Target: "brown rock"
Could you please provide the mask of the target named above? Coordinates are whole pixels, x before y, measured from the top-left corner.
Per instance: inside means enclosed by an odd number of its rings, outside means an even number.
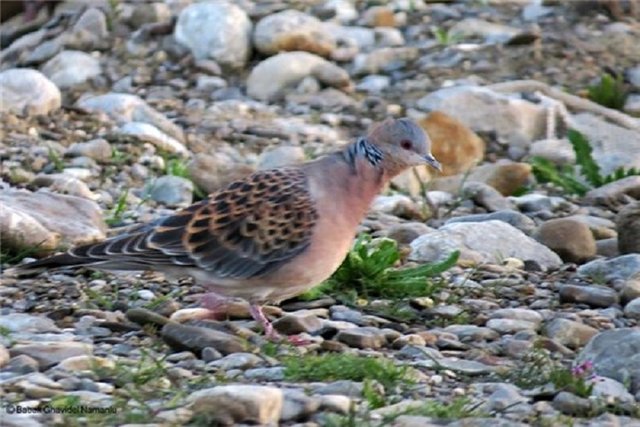
[[[483,159],[485,151],[485,144],[483,140],[460,121],[446,114],[439,111],[433,111],[426,117],[419,122],[432,141],[432,153],[440,162],[443,166],[442,176],[449,176],[463,173],[475,166]]]
[[[616,218],[616,226],[618,233],[618,247],[620,254],[636,253],[640,253],[640,201],[625,206],[618,214]]]
[[[554,251],[566,262],[582,263],[592,258],[596,255],[596,243],[589,226],[582,222],[567,218],[561,218],[547,221],[540,226],[535,235],[537,240]]]
[[[546,325],[546,335],[558,343],[572,349],[580,348],[587,344],[592,337],[596,335],[599,331],[592,327],[572,320],[560,318],[556,318]]]
[[[492,164],[486,164],[473,169],[468,175],[460,174],[453,176],[434,179],[430,184],[430,189],[457,193],[460,187],[463,182],[478,182],[486,184],[496,189],[504,196],[512,195],[516,191],[528,183],[532,178],[532,169],[530,164],[517,162],[512,162],[507,160],[503,160]]]
[[[365,25],[373,27],[396,27],[396,21],[395,16],[392,9],[385,6],[375,6],[366,10],[363,15],[363,21]]]

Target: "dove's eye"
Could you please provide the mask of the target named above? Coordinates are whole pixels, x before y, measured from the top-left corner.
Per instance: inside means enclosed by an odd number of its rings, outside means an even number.
[[[410,150],[412,148],[412,144],[410,140],[402,140],[400,144],[402,148],[406,150]]]

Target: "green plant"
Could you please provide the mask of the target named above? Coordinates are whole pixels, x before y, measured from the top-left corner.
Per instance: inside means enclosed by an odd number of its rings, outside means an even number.
[[[129,190],[127,187],[119,196],[114,206],[105,221],[107,225],[112,226],[120,224],[125,218],[125,213],[127,206],[127,199],[129,194]]]
[[[449,31],[440,27],[433,27],[432,31],[437,42],[442,45],[448,46],[456,44],[462,40],[462,36],[461,34]]]
[[[193,185],[193,193],[196,199],[201,200],[207,196],[206,192],[197,186],[192,180],[187,163],[184,158],[173,155],[169,155],[163,152],[161,154],[165,161],[165,168],[164,173],[168,175],[181,177],[192,181]]]
[[[376,358],[363,357],[347,354],[326,353],[321,355],[306,355],[302,357],[288,357],[283,360],[285,369],[284,374],[286,379],[294,381],[325,381],[348,380],[357,381],[374,380],[381,384],[385,390],[389,390],[401,384],[413,384],[409,367],[397,364],[389,360]]]
[[[445,420],[452,420],[471,417],[479,417],[484,416],[477,410],[478,404],[473,405],[468,398],[464,397],[455,398],[449,402],[441,402],[434,400],[426,401],[422,406],[411,407],[406,410],[399,412],[387,417],[384,421],[391,422],[400,415],[413,415]]]
[[[579,176],[575,168],[570,165],[566,165],[558,167],[548,160],[540,157],[534,157],[531,161],[533,171],[537,179],[541,182],[550,182],[559,186],[565,190],[574,194],[583,195],[592,188],[596,188],[629,176],[640,175],[640,170],[633,168],[626,169],[622,167],[616,169],[613,173],[603,176],[600,171],[599,167],[593,158],[591,146],[586,138],[578,131],[572,129],[568,131],[568,138],[576,155],[576,163],[579,169],[581,176]]]
[[[48,150],[48,157],[49,161],[53,164],[54,171],[59,172],[61,172],[64,168],[64,163],[63,161],[59,155],[53,148],[49,147]]]
[[[384,238],[373,241],[369,235],[361,235],[356,241],[353,248],[348,254],[339,268],[319,289],[313,290],[311,295],[316,296],[325,292],[329,292],[343,302],[354,302],[358,299],[381,298],[392,299],[428,296],[435,292],[440,287],[428,279],[440,274],[455,265],[459,255],[457,251],[450,254],[448,258],[439,263],[399,269],[393,267],[400,260],[400,253],[394,240]]]
[[[608,73],[606,73],[601,76],[600,81],[596,84],[588,87],[588,98],[595,102],[606,107],[621,110],[624,106],[628,94],[624,84],[622,75],[613,76]]]
[[[44,239],[40,244],[31,246],[24,246],[16,251],[5,248],[0,248],[0,265],[9,264],[15,264],[19,262],[23,259],[29,257],[43,253],[41,246],[44,242]]]

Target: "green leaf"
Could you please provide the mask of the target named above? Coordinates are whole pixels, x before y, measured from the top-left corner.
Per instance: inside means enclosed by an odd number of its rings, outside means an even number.
[[[571,128],[568,132],[568,138],[572,145],[576,156],[576,162],[579,166],[582,173],[591,184],[596,187],[603,185],[603,178],[600,173],[600,169],[592,156],[592,149],[590,143],[581,133]]]

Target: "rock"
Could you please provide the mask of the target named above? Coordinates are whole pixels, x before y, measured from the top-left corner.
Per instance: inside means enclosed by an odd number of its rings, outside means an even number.
[[[371,27],[392,27],[396,26],[396,21],[395,16],[393,11],[390,7],[386,6],[373,6],[365,10],[362,17],[362,21],[364,25]]]
[[[67,358],[56,365],[57,368],[72,372],[91,371],[98,369],[115,369],[115,364],[113,360],[107,358],[84,355],[80,355]]]
[[[514,257],[524,261],[531,260],[536,262],[544,268],[551,268],[558,267],[562,263],[559,257],[549,249],[527,236],[519,230],[501,221],[492,220],[483,222],[455,223],[445,225],[436,231],[419,237],[411,243],[410,259],[419,262],[434,262],[441,261],[454,250],[461,250],[461,259],[476,262],[500,263],[495,251],[500,252],[500,257]]]
[[[520,29],[490,22],[475,18],[467,18],[457,22],[449,29],[449,33],[458,35],[464,37],[470,37],[477,36],[484,37],[486,43],[491,44],[512,42],[518,38],[526,35]]]
[[[91,200],[95,200],[99,197],[92,192],[87,184],[79,179],[65,173],[58,173],[54,174],[40,174],[33,179],[30,184],[37,188],[46,187],[50,190],[56,193],[80,197]]]
[[[114,93],[109,93],[103,95],[91,96],[81,99],[77,102],[77,106],[90,112],[102,112],[106,114],[120,125],[134,127],[135,131],[129,131],[134,135],[139,136],[139,134],[148,135],[153,135],[158,133],[156,128],[155,133],[150,126],[141,127],[139,123],[135,125],[129,122],[141,122],[145,124],[154,126],[176,139],[183,140],[183,131],[161,114],[149,106],[139,97],[135,95]],[[164,146],[159,147],[169,151],[180,152],[186,149],[181,149],[169,142]],[[149,142],[154,142],[151,136]],[[166,135],[162,136],[166,139]]]
[[[582,363],[586,361],[591,361],[595,372],[600,376],[612,378],[624,384],[629,384],[631,393],[637,393],[640,389],[640,330],[633,328],[619,328],[619,329],[603,331],[593,337],[584,349],[579,353],[576,363]]]
[[[508,319],[497,318],[495,319],[491,319],[487,321],[486,326],[502,334],[513,334],[519,331],[527,331],[525,330],[535,331],[538,326],[534,323],[526,320]]]
[[[630,68],[626,71],[626,75],[627,79],[631,85],[638,89],[640,89],[640,65],[637,65],[631,68]]]
[[[467,198],[477,205],[482,207],[491,212],[510,210],[514,208],[513,204],[497,190],[487,184],[479,182],[469,182],[463,184],[460,192],[462,197]]]
[[[410,223],[405,223],[393,225],[383,232],[385,237],[392,239],[401,244],[408,244],[420,236],[429,232],[433,231],[433,229],[422,223],[418,222],[408,222]]]
[[[565,391],[562,391],[556,395],[552,402],[553,407],[564,414],[578,416],[582,414],[589,413],[592,409],[592,405],[590,400]]]
[[[93,345],[74,341],[63,341],[59,342],[39,342],[24,344],[17,344],[10,348],[10,352],[11,356],[25,355],[35,359],[38,363],[41,370],[45,370],[69,358],[93,353]]]
[[[303,163],[305,160],[305,154],[303,148],[298,146],[279,146],[262,152],[259,159],[258,168],[260,170],[264,170],[296,165]]]
[[[630,203],[621,210],[616,217],[616,228],[618,232],[618,247],[620,254],[640,253],[640,201]]]
[[[356,86],[356,90],[373,94],[380,94],[390,86],[391,82],[390,77],[382,75],[368,75],[359,82]]]
[[[352,406],[352,399],[347,396],[337,395],[322,395],[318,396],[313,396],[318,399],[320,403],[319,410],[333,412],[341,414],[347,414]]]
[[[10,356],[9,352],[4,345],[0,344],[0,368],[4,368],[9,362],[10,358]]]
[[[79,50],[88,51],[108,45],[108,39],[109,33],[106,16],[99,8],[90,7],[78,18],[65,40],[65,45],[70,48]]]
[[[167,4],[159,2],[153,2],[151,3],[146,3],[135,6],[130,21],[133,27],[137,28],[150,23],[170,23],[172,18],[172,13],[170,8]]]
[[[597,240],[596,244],[597,250],[597,255],[602,257],[609,258],[613,258],[619,256],[618,245],[617,238],[611,238],[605,239]]]
[[[629,176],[631,177],[624,178],[591,190],[585,195],[585,203],[608,205],[615,203],[623,199],[627,196],[637,199],[640,199],[640,176]]]
[[[640,277],[637,279],[632,279],[625,281],[620,292],[621,303],[626,304],[632,300],[637,299],[635,298],[640,298]]]
[[[378,74],[392,72],[404,68],[409,62],[417,59],[419,55],[419,50],[414,47],[384,47],[365,54],[360,54],[356,56],[353,62],[353,74],[358,75]]]
[[[263,363],[263,359],[251,353],[232,353],[218,360],[209,363],[208,366],[214,367],[226,371],[233,369],[239,369],[243,370],[255,367]]]
[[[564,138],[562,139],[546,139],[533,142],[530,146],[529,155],[531,157],[542,157],[558,165],[575,164],[576,160],[576,155],[571,144],[568,139]]]
[[[591,338],[597,334],[598,330],[585,324],[567,319],[561,318],[556,318],[546,324],[545,331],[547,336],[557,342],[571,349],[575,349],[580,348],[587,344]]]
[[[85,156],[100,162],[106,162],[110,160],[113,153],[113,149],[107,140],[100,138],[99,138],[85,142],[80,142],[74,143],[65,150],[65,155],[70,156]]]
[[[136,323],[142,326],[150,325],[156,327],[161,327],[168,323],[169,319],[159,314],[144,308],[133,308],[126,311],[126,318],[131,321]]]
[[[44,75],[38,71],[27,69],[21,69],[15,68],[5,70],[0,73],[0,98],[2,101],[0,104],[0,112],[9,112],[21,115],[42,115],[47,114],[60,108],[61,104],[61,93],[57,86],[53,83]]]
[[[618,295],[613,289],[603,286],[596,285],[584,286],[572,285],[569,284],[565,285],[561,285],[559,292],[560,300],[561,303],[581,303],[589,305],[593,307],[610,307],[618,302]]]
[[[52,332],[59,332],[59,329],[52,320],[47,317],[41,316],[36,316],[23,313],[11,313],[0,316],[0,328],[10,332],[33,332],[37,333]]]
[[[605,402],[607,405],[616,406],[624,405],[628,408],[632,407],[636,405],[636,401],[632,394],[628,392],[626,386],[615,380],[603,376],[599,376],[590,381],[593,386],[591,396],[595,396]]]
[[[499,309],[494,311],[490,314],[490,318],[495,319],[511,319],[525,321],[530,322],[537,326],[541,323],[543,319],[542,315],[538,312],[534,310],[527,309],[521,308],[506,308],[504,309]]]
[[[280,318],[273,323],[274,328],[279,332],[285,335],[293,335],[303,333],[307,333],[312,334],[318,331],[322,328],[322,321],[317,316],[310,314],[288,314]]]
[[[381,195],[374,198],[369,210],[392,215],[404,218],[422,218],[419,207],[416,204],[410,197],[399,194],[389,196],[383,196]]]
[[[635,116],[640,116],[640,95],[636,94],[631,94],[627,96],[625,103],[623,107],[623,111],[630,115]]]
[[[521,406],[525,406],[528,400],[520,394],[518,387],[507,383],[499,383],[491,386],[495,389],[488,397],[485,403],[480,406],[479,409],[488,413],[502,411],[515,408]]]
[[[284,400],[280,418],[281,422],[301,420],[308,419],[310,415],[316,412],[320,406],[320,400],[306,395],[302,390],[288,390],[284,389]]]
[[[506,160],[502,160],[495,163],[485,164],[475,168],[468,174],[461,174],[449,177],[436,178],[430,184],[430,189],[456,193],[463,185],[477,182],[486,184],[496,189],[504,196],[508,196],[519,190],[531,180],[532,176],[532,166],[526,163],[514,162]]]
[[[596,256],[596,241],[589,227],[584,223],[567,218],[551,219],[541,224],[534,237],[541,243],[548,247],[558,254],[565,262],[572,262],[581,264]]]
[[[285,91],[298,85],[305,77],[312,76],[326,85],[338,88],[346,88],[351,85],[348,74],[341,68],[319,56],[306,52],[284,52],[266,59],[254,67],[247,80],[247,94],[253,98],[263,101],[274,101],[280,99],[285,95]]]
[[[234,181],[242,178],[254,172],[254,167],[247,165],[230,165],[220,161],[215,157],[205,153],[197,153],[188,164],[188,168],[189,176],[196,185],[207,193],[211,193],[221,188]]]
[[[612,124],[597,116],[587,113],[581,113],[573,116],[573,125],[575,129],[587,137],[592,150],[592,156],[600,168],[600,173],[604,176],[612,173],[617,169],[621,167],[626,169],[634,167],[640,169],[640,147],[634,141],[640,140],[640,131],[635,131]]]
[[[608,281],[618,279],[627,280],[640,273],[640,254],[628,254],[605,260],[600,259],[592,261],[579,267],[577,271],[580,275],[594,277],[602,278]]]
[[[387,340],[384,332],[379,329],[371,327],[363,327],[359,328],[352,328],[343,330],[339,332],[335,339],[348,345],[351,347],[365,349],[367,348],[376,349],[380,348],[386,344]]]
[[[447,224],[465,222],[481,222],[495,220],[502,221],[513,226],[528,235],[532,234],[536,227],[535,222],[527,216],[519,212],[512,210],[500,210],[487,214],[476,214],[450,218],[444,223]]]
[[[17,190],[9,189],[0,191],[0,204],[4,205],[0,213],[0,233],[3,245],[8,249],[19,251],[26,248],[41,253],[46,253],[56,249],[59,245],[70,246],[94,242],[105,239],[106,226],[104,222],[101,209],[95,202],[82,198],[41,191],[33,193],[25,190]]]
[[[272,55],[284,51],[305,51],[325,57],[329,57],[336,46],[336,40],[330,31],[325,27],[321,21],[311,15],[295,10],[289,9],[265,17],[258,22],[253,33],[253,42],[256,49],[264,55]]]
[[[634,299],[627,304],[624,309],[624,313],[626,317],[634,319],[640,320],[640,297]]]
[[[190,205],[193,201],[194,186],[192,181],[182,177],[169,175],[165,175],[151,181],[144,192],[154,201],[171,206],[185,207]]]
[[[99,60],[88,54],[80,51],[68,50],[60,52],[48,61],[42,67],[42,73],[61,89],[65,89],[82,84],[96,77],[100,76],[102,72]]]
[[[418,122],[428,134],[432,142],[432,154],[441,162],[443,169],[442,175],[447,176],[454,175],[466,172],[475,166],[483,160],[485,151],[485,143],[480,137],[468,128],[461,122],[454,118],[440,111],[434,111]]]
[[[427,111],[439,110],[459,120],[476,132],[496,132],[499,136],[511,141],[531,141],[540,139],[546,127],[546,109],[540,105],[535,104],[517,97],[497,93],[486,88],[471,86],[459,86],[437,90],[427,95],[417,102],[418,107]]]
[[[580,222],[587,225],[596,240],[606,239],[615,237],[618,235],[615,231],[615,223],[608,219],[597,216],[590,215],[576,214],[564,218]]]
[[[252,385],[223,385],[196,391],[187,397],[188,406],[195,414],[217,425],[232,425],[248,423],[277,425],[283,408],[283,394],[281,390],[275,387]]]
[[[251,38],[252,24],[245,12],[239,7],[231,3],[206,1],[192,4],[183,9],[178,18],[174,32],[175,39],[180,43],[189,48],[196,60],[207,59],[214,59],[220,66],[234,69],[242,68],[249,58],[251,51]]]
[[[200,355],[203,349],[207,347],[213,348],[219,351],[224,355],[245,351],[245,346],[239,339],[232,335],[209,328],[194,326],[189,326],[171,322],[166,324],[162,329],[162,337],[167,344],[178,351],[188,350]]]

